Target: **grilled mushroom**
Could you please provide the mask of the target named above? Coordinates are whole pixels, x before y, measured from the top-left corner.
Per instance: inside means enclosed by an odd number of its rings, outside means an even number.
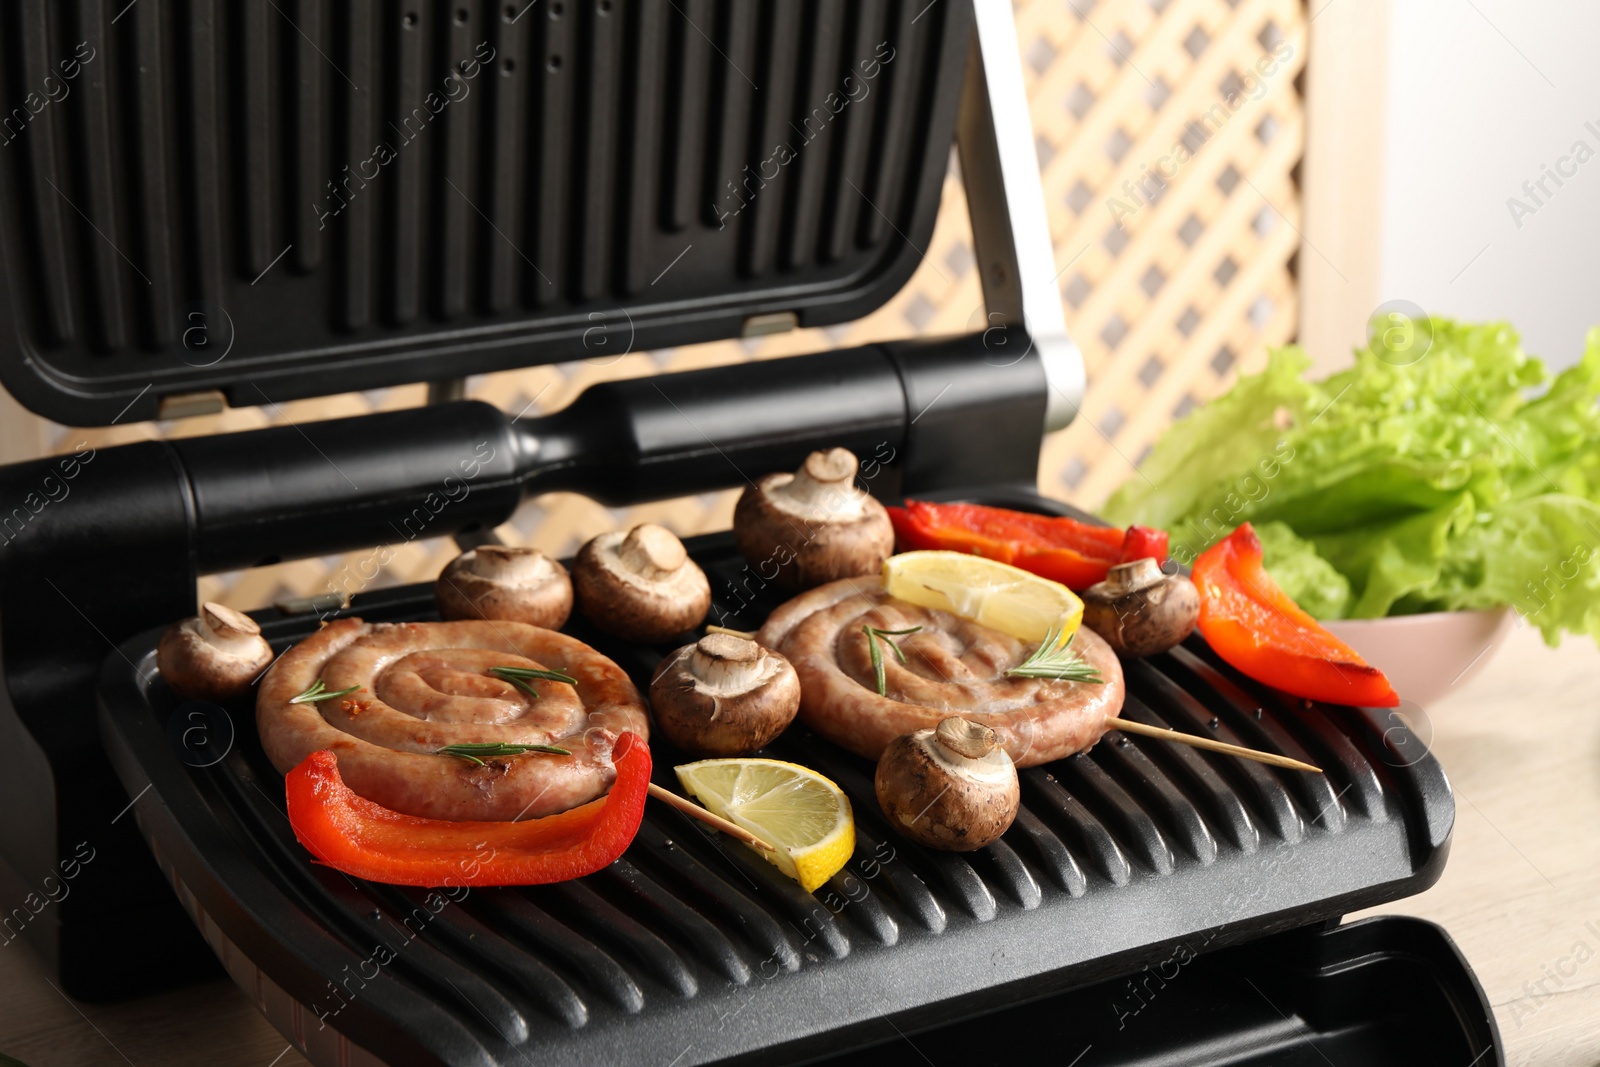
[[[255,621],[238,611],[213,602],[205,602],[198,616],[186,618],[168,627],[158,643],[157,663],[160,673],[174,693],[183,698],[224,701],[242,693],[273,660],[273,653]]]
[[[446,619],[483,619],[521,622],[550,629],[560,629],[570,614],[573,598],[572,584],[565,567],[535,548],[485,544],[463,553],[446,566],[436,583],[435,596],[441,616]]]
[[[726,757],[748,754],[763,747],[787,728],[797,714],[801,694],[797,675],[786,658],[747,639],[716,632],[678,650],[660,665],[649,689],[650,702],[658,730],[677,747],[696,757]]]
[[[1084,609],[1083,622],[1103,638],[1120,654],[1135,657],[1149,656],[1170,649],[1185,639],[1195,627],[1199,612],[1199,597],[1195,586],[1186,577],[1165,574],[1153,558],[1145,558],[1111,567],[1105,580],[1092,586],[1083,593]]]
[[[893,528],[882,504],[852,484],[858,469],[857,456],[843,448],[812,452],[797,472],[770,474],[745,490],[737,504],[733,521],[735,541],[742,555],[761,576],[796,591],[842,578],[876,574],[895,546]]]
[[[928,847],[951,851],[973,851],[999,838],[1014,820],[1019,805],[1020,789],[1016,769],[991,728],[955,716],[942,720],[935,729],[920,730],[892,741],[880,758],[875,775],[875,789],[880,805],[897,831]]]
[[[661,643],[700,624],[710,607],[710,587],[704,572],[689,558],[681,541],[664,527],[646,522],[624,533],[614,531],[597,536],[585,544],[574,559],[572,577],[578,608],[597,628],[627,640],[645,643]]]

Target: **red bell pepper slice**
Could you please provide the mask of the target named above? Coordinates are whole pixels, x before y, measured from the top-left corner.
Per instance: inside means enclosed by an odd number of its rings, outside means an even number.
[[[1221,658],[1251,678],[1302,698],[1355,706],[1394,707],[1400,700],[1385,675],[1322,627],[1280,588],[1263,566],[1261,542],[1248,522],[1198,556],[1191,575],[1200,595],[1199,631]]]
[[[963,551],[1014,565],[1081,591],[1103,580],[1112,565],[1148,557],[1164,562],[1167,550],[1167,532],[1136,526],[1124,530],[1085,523],[1066,517],[1049,516],[972,504],[940,504],[907,499],[905,506],[888,508],[901,550],[937,549]]]
[[[333,751],[315,751],[286,776],[288,815],[296,837],[318,861],[353,876],[383,883],[418,886],[485,886],[542,884],[568,880],[598,871],[620,857],[635,836],[642,820],[651,772],[651,756],[646,743],[633,733],[622,733],[612,751],[617,776],[607,796],[557,815],[517,822],[451,821],[421,818],[396,812],[359,796],[343,783]]]

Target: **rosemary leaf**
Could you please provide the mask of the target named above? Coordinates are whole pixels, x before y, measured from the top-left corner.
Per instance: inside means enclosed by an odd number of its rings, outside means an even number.
[[[1009,677],[1044,678],[1094,684],[1103,684],[1104,679],[1097,670],[1071,649],[1072,637],[1056,648],[1060,630],[1052,628],[1035,650],[1021,663],[1005,672]]]
[[[555,746],[507,743],[503,742],[489,742],[487,743],[459,743],[436,750],[436,754],[453,756],[461,758],[480,766],[485,765],[483,757],[508,756],[532,752],[562,755],[572,755],[569,750]]]
[[[891,638],[915,633],[923,629],[920,625],[898,630],[884,630],[864,624],[863,633],[867,636],[869,647],[869,654],[874,669],[877,691],[880,696],[887,696],[886,672],[879,643],[886,644],[901,664],[906,664],[907,660],[903,652]]]
[[[348,695],[362,689],[359,685],[336,691],[328,691],[324,682],[320,678],[304,692],[289,700],[290,704],[312,703]]]
[[[881,696],[887,696],[886,672],[879,646],[872,627],[864,625],[863,630],[868,639],[870,660],[874,669],[877,693]]]
[[[533,679],[562,682],[571,685],[576,685],[577,678],[559,671],[542,669],[505,666],[496,666],[488,669],[489,673],[509,682],[537,699],[540,695],[529,681]]]

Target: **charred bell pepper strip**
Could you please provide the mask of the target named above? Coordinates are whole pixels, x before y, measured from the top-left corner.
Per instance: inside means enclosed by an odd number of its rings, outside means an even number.
[[[1400,700],[1384,674],[1323,628],[1282,590],[1262,566],[1262,546],[1249,522],[1198,556],[1191,577],[1200,594],[1199,631],[1220,657],[1250,677],[1301,698],[1354,706],[1394,707]]]
[[[938,504],[908,499],[904,507],[888,507],[900,550],[937,549],[961,551],[1005,562],[1081,591],[1105,579],[1108,569],[1115,564],[1148,557],[1164,563],[1167,550],[1167,532],[1136,526],[1123,530],[1080,522],[1066,517],[1049,516],[973,504]]]
[[[420,886],[486,886],[543,884],[568,880],[598,871],[616,860],[631,843],[641,822],[651,773],[650,749],[636,734],[623,733],[612,752],[617,776],[607,796],[563,813],[520,822],[448,821],[415,817],[392,811],[355,794],[342,780],[332,750],[315,751],[285,777],[288,813],[295,835],[317,860],[350,875],[388,884]]]

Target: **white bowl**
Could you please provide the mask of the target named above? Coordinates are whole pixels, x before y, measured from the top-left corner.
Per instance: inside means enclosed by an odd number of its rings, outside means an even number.
[[[1458,688],[1483,669],[1510,631],[1515,617],[1510,606],[1480,611],[1441,612],[1370,619],[1327,621],[1321,625],[1386,674],[1402,700],[1425,708]]]

